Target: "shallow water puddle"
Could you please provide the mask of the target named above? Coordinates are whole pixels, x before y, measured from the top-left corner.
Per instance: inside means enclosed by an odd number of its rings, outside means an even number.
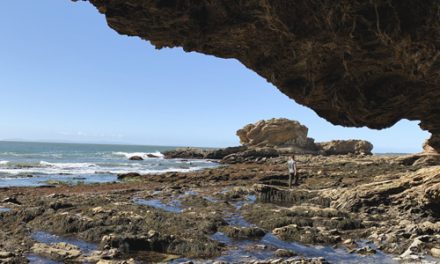
[[[33,254],[31,254],[27,256],[27,258],[30,264],[61,264],[64,262],[60,262],[56,261],[46,258]]]
[[[244,218],[241,214],[237,213],[233,213],[229,215],[226,215],[224,218],[228,224],[232,226],[243,227],[254,227],[256,226],[250,223],[246,220]]]
[[[208,202],[215,203],[219,202],[219,200],[211,196],[203,196],[203,199],[207,200]]]
[[[378,250],[376,254],[368,255],[351,254],[344,249],[340,248],[334,248],[327,246],[307,246],[297,243],[292,242],[288,242],[281,240],[272,234],[268,233],[261,239],[260,243],[262,243],[265,245],[283,249],[291,250],[297,253],[306,257],[323,257],[331,263],[363,263],[367,264],[372,263],[385,263],[400,263],[393,259],[393,256],[387,255],[379,251]],[[369,246],[374,247],[372,244]]]
[[[0,207],[0,213],[4,212],[8,212],[12,210],[10,208]]]
[[[198,195],[198,192],[197,191],[189,190],[185,192],[183,196],[194,196]]]
[[[167,204],[163,203],[161,200],[157,199],[143,199],[137,198],[139,199],[134,199],[134,203],[138,204],[139,205],[144,205],[153,207],[159,209],[169,212],[177,213],[181,213],[182,211],[181,205],[180,201],[174,199],[171,203]]]
[[[183,211],[180,199],[190,196],[197,196],[198,192],[191,190],[189,190],[177,196],[177,198],[173,199],[168,203],[164,203],[159,199],[147,199],[137,198],[133,199],[134,203],[140,205],[149,206],[169,212],[177,213],[181,213]],[[152,195],[157,194],[155,191]]]
[[[237,209],[241,209],[244,205],[249,204],[255,203],[256,201],[256,195],[252,195],[248,194],[250,195],[246,195],[243,200],[235,201],[230,203]]]
[[[338,249],[326,246],[308,246],[293,242],[287,242],[280,239],[271,233],[267,233],[263,238],[255,240],[235,240],[220,232],[216,232],[211,238],[224,244],[232,248],[216,260],[220,261],[237,262],[241,262],[253,260],[265,260],[271,258],[275,258],[275,252],[278,248],[292,251],[301,256],[312,258],[323,257],[331,263],[380,263],[400,263],[392,258],[394,256],[387,255],[379,251],[375,254],[366,256],[357,254],[351,254],[346,250],[342,248]],[[254,225],[245,220],[239,211],[245,204],[254,203],[256,199],[255,195],[249,195],[243,200],[231,203],[237,210],[224,218],[230,226],[244,227],[256,227]],[[360,246],[365,246],[366,244],[359,243]],[[374,246],[369,244],[369,246],[376,249]]]
[[[39,231],[38,232],[34,232],[31,237],[36,241],[40,243],[50,244],[63,242],[69,244],[77,246],[83,253],[87,255],[91,253],[97,249],[97,245],[92,243],[89,243],[79,239],[62,237],[45,232]]]
[[[368,264],[372,263],[383,264],[399,263],[398,261],[394,260],[392,256],[383,253],[379,251],[376,254],[370,255],[349,254],[345,249],[336,249],[326,246],[319,246],[315,247],[311,246],[306,246],[298,243],[282,241],[271,233],[266,234],[262,239],[256,240],[235,240],[228,237],[224,234],[220,232],[216,232],[211,238],[225,244],[231,248],[230,250],[216,260],[220,261],[237,262],[255,260],[266,260],[275,257],[275,249],[284,249],[292,251],[301,256],[312,258],[323,257],[331,263],[363,263]]]

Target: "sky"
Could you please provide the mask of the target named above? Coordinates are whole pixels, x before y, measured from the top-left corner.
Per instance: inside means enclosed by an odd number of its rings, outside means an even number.
[[[346,128],[333,125],[320,117],[311,110],[296,103],[277,90],[274,86],[233,59],[226,60],[196,53],[185,53],[181,48],[157,50],[147,42],[135,37],[121,36],[107,26],[104,16],[98,13],[92,5],[86,2],[72,2],[68,0],[0,1],[0,140],[136,144],[149,145],[219,147],[239,145],[239,140],[235,133],[237,129],[259,120],[282,117],[296,120],[309,128],[309,136],[318,141],[326,141],[334,139],[364,139],[373,143],[375,152],[420,152],[422,143],[430,134],[420,129],[415,121],[402,120],[391,128],[379,131],[366,128]]]

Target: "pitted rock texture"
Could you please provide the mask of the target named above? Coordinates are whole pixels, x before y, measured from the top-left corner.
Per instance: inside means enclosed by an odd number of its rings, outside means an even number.
[[[262,120],[257,122],[254,124],[249,124],[238,130],[236,134],[240,139],[241,143],[246,146],[274,146],[293,145],[306,148],[308,145],[313,144],[313,139],[307,139],[308,128],[296,121],[290,120],[283,118],[278,119]]]
[[[186,51],[195,51],[223,58],[234,58],[272,83],[282,92],[299,103],[311,108],[322,117],[335,124],[358,127],[363,126],[379,129],[391,126],[401,119],[421,120],[420,127],[434,134],[428,144],[440,151],[440,77],[440,0],[413,1],[409,0],[275,0],[222,1],[168,0],[89,0],[107,19],[109,25],[119,33],[148,40],[157,48],[170,47],[182,47]]]

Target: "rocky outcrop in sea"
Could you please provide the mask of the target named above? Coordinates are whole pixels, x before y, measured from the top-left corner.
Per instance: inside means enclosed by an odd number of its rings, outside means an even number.
[[[362,155],[371,155],[373,146],[370,142],[362,140],[335,140],[328,142],[321,142],[315,143],[315,139],[307,137],[308,133],[308,128],[297,121],[281,118],[277,119],[272,119],[259,121],[253,124],[249,124],[238,130],[236,134],[240,138],[241,146],[218,149],[182,148],[164,152],[165,158],[202,159],[212,159],[221,160],[225,163],[237,163],[261,161],[267,158],[276,157],[280,155],[299,154],[328,155],[345,155],[349,154]]]

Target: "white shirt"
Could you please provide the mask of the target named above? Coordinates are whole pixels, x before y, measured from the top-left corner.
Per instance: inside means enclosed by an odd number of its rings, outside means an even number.
[[[288,165],[289,174],[290,173],[296,173],[296,161],[292,159],[289,159],[287,163]]]

